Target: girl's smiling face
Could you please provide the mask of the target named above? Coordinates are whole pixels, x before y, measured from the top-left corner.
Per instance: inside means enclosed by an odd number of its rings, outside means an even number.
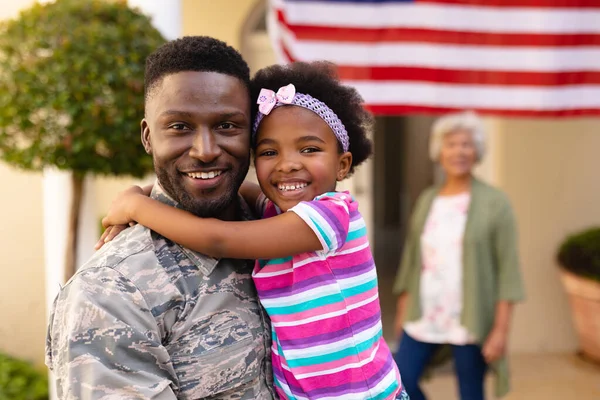
[[[311,201],[318,195],[335,190],[336,182],[345,178],[351,166],[352,156],[350,152],[343,153],[339,152],[339,143],[331,128],[314,112],[299,106],[282,106],[275,109],[261,120],[257,134],[255,152],[255,167],[259,183],[264,194],[284,212],[302,201]]]

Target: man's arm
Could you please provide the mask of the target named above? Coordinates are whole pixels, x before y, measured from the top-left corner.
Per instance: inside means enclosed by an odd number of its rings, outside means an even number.
[[[91,268],[80,273],[62,289],[55,302],[48,329],[47,350],[47,363],[57,378],[57,391],[60,399],[74,399],[89,400],[105,398],[141,398],[167,400],[176,400],[172,385],[177,379],[168,353],[161,343],[161,337],[155,321],[142,295],[132,282],[111,268]]]

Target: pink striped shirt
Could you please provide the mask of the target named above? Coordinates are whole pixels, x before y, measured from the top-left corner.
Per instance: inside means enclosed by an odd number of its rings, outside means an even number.
[[[321,242],[323,250],[278,259],[257,261],[253,274],[260,300],[271,318],[273,343],[272,356],[276,391],[282,399],[394,399],[403,393],[399,371],[383,338],[375,265],[368,242],[364,220],[358,210],[358,204],[348,192],[332,192],[316,197],[313,201],[300,203],[291,209],[310,226]],[[281,212],[271,201],[265,201],[264,218],[276,215]]]

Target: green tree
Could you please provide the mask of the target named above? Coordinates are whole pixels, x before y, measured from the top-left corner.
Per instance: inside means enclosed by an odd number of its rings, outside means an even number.
[[[74,271],[78,218],[83,188],[83,180],[86,174],[142,176],[152,170],[152,160],[144,152],[139,139],[139,122],[143,114],[144,66],[146,57],[164,42],[163,36],[151,25],[149,18],[129,8],[124,1],[88,0],[58,0],[51,4],[37,4],[21,13],[18,18],[5,22],[0,28],[0,157],[12,165],[28,170],[40,170],[52,166],[72,171],[73,196],[66,269],[68,278]]]

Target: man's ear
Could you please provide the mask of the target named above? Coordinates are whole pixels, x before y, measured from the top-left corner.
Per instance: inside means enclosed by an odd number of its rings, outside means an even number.
[[[347,175],[352,165],[352,153],[350,152],[346,152],[342,154],[341,154],[339,158],[338,165],[338,172],[336,177],[337,181],[341,181],[346,178]]]
[[[141,140],[145,150],[147,154],[152,155],[152,150],[149,126],[145,118],[141,121]]]

